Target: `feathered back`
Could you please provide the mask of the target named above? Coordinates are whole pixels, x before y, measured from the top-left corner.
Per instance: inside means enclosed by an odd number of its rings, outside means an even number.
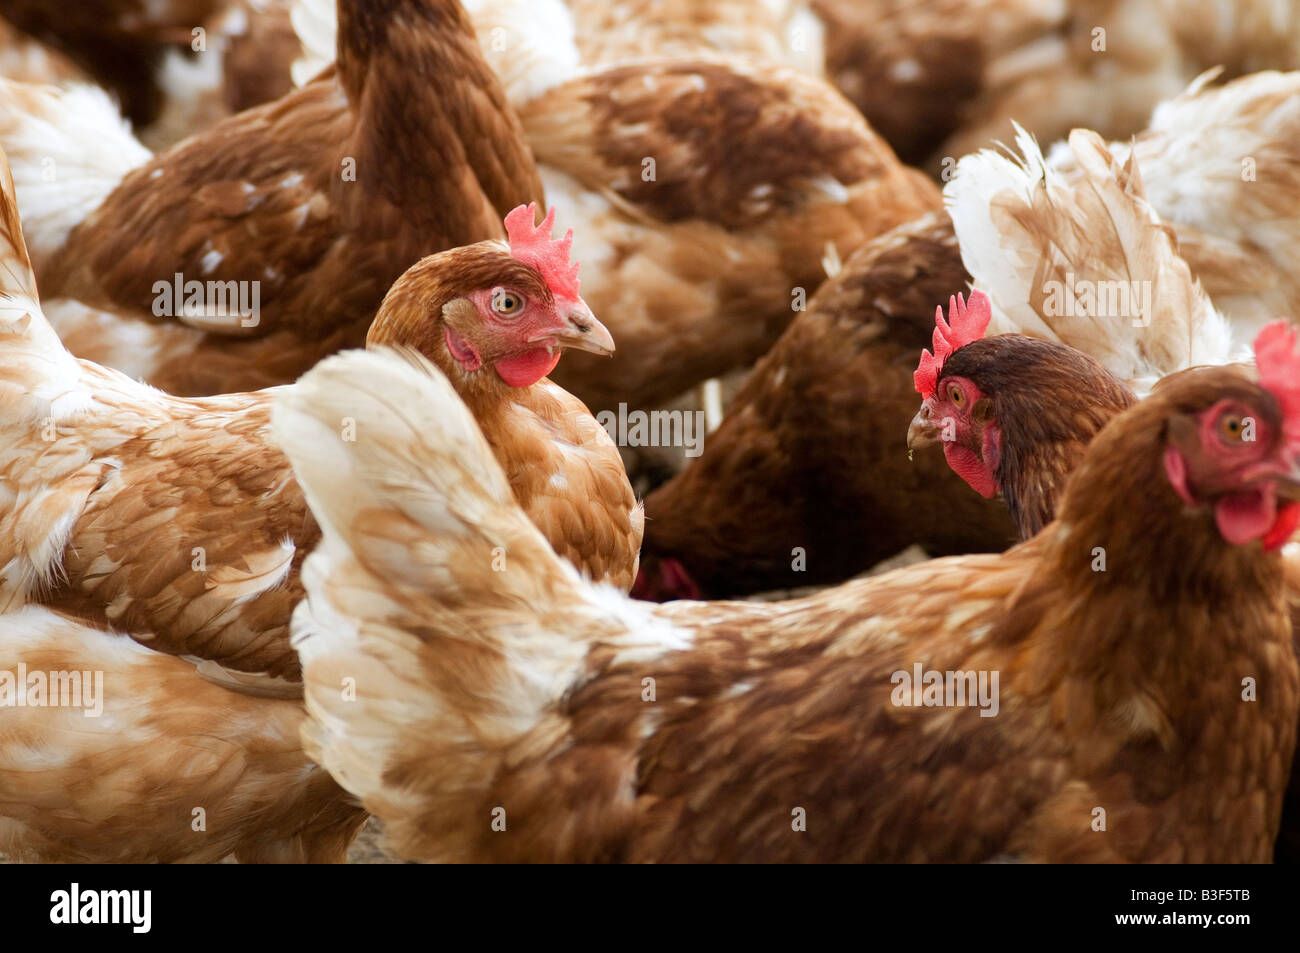
[[[1143,391],[1163,375],[1194,365],[1227,363],[1235,358],[1229,325],[1215,310],[1177,250],[1176,239],[1147,202],[1136,161],[1118,165],[1099,136],[1086,130],[1074,130],[1068,143],[1080,171],[1072,183],[1046,165],[1034,139],[1019,127],[1016,142],[1020,154],[1001,155],[988,149],[963,158],[945,192],[967,269],[992,299],[994,313],[988,334],[1015,332],[1068,344],[1094,357],[1115,374]]]
[[[293,643],[303,663],[305,697],[312,722],[303,729],[307,752],[385,823],[386,833],[404,856],[434,858],[466,857],[483,830],[468,814],[486,793],[504,758],[520,756],[529,744],[544,750],[565,730],[555,703],[580,677],[595,636],[618,651],[658,653],[687,645],[683,635],[610,587],[589,584],[555,552],[524,514],[472,416],[443,375],[419,355],[377,351],[349,351],[325,360],[274,399],[273,436],[284,447],[324,535],[321,543],[305,562],[303,576],[308,596],[293,613]],[[341,678],[353,680],[355,699],[340,693]]]

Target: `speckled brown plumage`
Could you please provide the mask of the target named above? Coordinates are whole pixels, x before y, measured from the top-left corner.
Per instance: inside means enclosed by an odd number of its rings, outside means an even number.
[[[37,601],[95,624],[131,634],[157,650],[213,660],[230,669],[295,679],[298,659],[288,645],[288,616],[302,595],[298,571],[320,535],[282,452],[269,440],[270,391],[185,400],[149,391],[113,372],[81,360],[77,385],[94,397],[89,411],[66,423],[57,466],[31,466],[46,447],[41,426],[15,432],[4,457],[4,481],[18,492],[17,506],[0,525],[22,526],[33,518],[50,483],[59,491],[62,507],[34,523],[45,529],[55,517],[73,519],[54,562],[32,594]],[[613,443],[579,401],[545,380],[529,388],[510,388],[491,372],[458,376],[460,386],[489,434],[521,501],[560,550],[593,578],[629,587],[636,573],[641,514]],[[443,342],[439,314],[444,304],[476,288],[506,281],[521,289],[546,287],[539,275],[495,245],[479,245],[429,258],[398,283],[371,330],[373,343],[419,347],[455,374]],[[14,358],[0,373],[15,386],[25,386],[30,368]],[[31,528],[10,545],[12,555],[36,549]]]
[[[1010,552],[922,564],[787,603],[635,603],[589,587],[567,570],[513,504],[507,484],[450,388],[421,368],[387,363],[385,396],[369,385],[382,356],[358,354],[329,360],[276,405],[274,425],[328,531],[304,570],[309,596],[294,622],[312,714],[308,749],[384,820],[395,850],[412,859],[500,861],[978,861],[1007,856],[1029,861],[1261,862],[1270,858],[1293,748],[1300,687],[1278,554],[1225,543],[1207,506],[1186,507],[1168,483],[1162,461],[1173,422],[1227,397],[1244,400],[1277,433],[1280,412],[1271,395],[1232,369],[1187,371],[1115,420],[1095,440],[1066,494],[1058,522]],[[920,663],[926,670],[999,673],[998,713],[987,719],[973,705],[903,706],[891,702],[893,675]],[[368,425],[424,437],[352,447],[321,442],[345,405]],[[338,701],[337,675],[362,671],[355,703]],[[490,569],[491,546],[510,552],[508,571]],[[394,393],[409,410],[397,421],[387,409]],[[1109,553],[1106,573],[1092,570],[1098,545]],[[1242,696],[1246,677],[1257,686],[1254,701]]]
[[[765,353],[826,276],[822,260],[829,245],[845,258],[863,242],[940,206],[937,190],[923,175],[903,165],[850,104],[825,83],[786,67],[733,57],[699,55],[607,67],[553,88],[528,105],[523,123],[564,226],[566,207],[582,208],[579,244],[598,272],[583,288],[588,304],[607,321],[620,349],[611,362],[577,355],[557,371],[556,380],[597,410],[627,405],[645,410],[716,374],[751,362]]]
[[[233,853],[240,862],[339,863],[366,814],[326,773],[307,759],[298,736],[305,714],[300,701],[261,697],[234,691],[197,677],[191,662],[147,650],[120,635],[91,628],[30,605],[0,615],[0,668],[12,673],[20,662],[30,671],[101,673],[98,717],[87,717],[81,707],[15,707],[6,709],[5,738],[0,757],[0,848],[9,860],[69,863],[215,862]]]
[[[941,554],[1004,548],[1015,536],[1003,509],[970,493],[938,456],[919,454],[909,462],[905,437],[917,401],[911,375],[921,348],[929,345],[935,303],[964,288],[969,279],[961,263],[950,221],[941,212],[900,227],[864,247],[821,289],[736,395],[721,426],[707,439],[704,454],[677,477],[647,496],[643,573],[653,575],[658,557],[679,559],[705,594],[720,597],[762,590],[841,581],[914,543]],[[796,546],[806,551],[806,569],[794,570]]]
[[[972,0],[945,0],[920,4],[902,0],[813,0],[812,6],[825,25],[825,62],[827,78],[854,103],[906,163],[921,164],[961,124],[964,109],[982,88],[984,65],[988,31],[997,31],[988,10]],[[941,168],[926,168],[935,175]]]

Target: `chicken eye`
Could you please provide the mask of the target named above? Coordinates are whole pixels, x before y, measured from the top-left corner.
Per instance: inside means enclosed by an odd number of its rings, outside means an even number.
[[[496,313],[507,316],[516,314],[523,308],[523,299],[520,295],[503,288],[493,290],[491,301],[492,308]]]
[[[964,393],[960,387],[954,384],[949,386],[949,400],[956,406],[961,407],[964,403],[965,397]]]
[[[1242,438],[1245,423],[1240,415],[1234,413],[1229,413],[1220,418],[1219,427],[1220,435],[1229,442],[1239,442]]]

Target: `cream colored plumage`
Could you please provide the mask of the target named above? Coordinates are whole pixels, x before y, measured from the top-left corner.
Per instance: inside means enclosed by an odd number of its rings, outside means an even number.
[[[1142,170],[1147,201],[1176,232],[1179,252],[1220,310],[1232,320],[1241,340],[1250,339],[1265,323],[1281,315],[1300,315],[1300,221],[1288,211],[1300,201],[1300,72],[1261,72],[1216,86],[1217,69],[1201,77],[1182,94],[1157,106],[1147,129],[1132,142],[1112,142],[1110,149],[1120,163],[1132,152]],[[1048,159],[1069,176],[1076,169],[1067,152],[1057,148]]]
[[[708,3],[681,0],[567,0],[574,19],[577,44],[587,65],[608,65],[636,59],[691,56],[704,52],[732,54],[791,66],[817,78],[824,74],[823,24],[805,0],[712,0]]]
[[[945,192],[967,269],[995,304],[989,334],[1016,332],[1066,343],[1093,356],[1118,376],[1144,391],[1162,376],[1192,365],[1226,363],[1244,356],[1248,339],[1234,338],[1234,332],[1246,334],[1219,315],[1178,252],[1178,241],[1146,200],[1138,162],[1117,163],[1097,134],[1081,129],[1071,135],[1070,148],[1077,171],[1072,181],[1047,164],[1032,137],[1020,129],[1016,142],[1020,155],[1006,156],[987,150],[963,158]]]
[[[267,440],[268,392],[195,400],[174,399],[121,374],[71,357],[45,320],[22,237],[7,166],[0,160],[0,403],[3,417],[0,465],[0,665],[5,670],[103,672],[102,715],[89,719],[80,709],[19,707],[6,715],[7,737],[0,755],[0,850],[19,858],[49,861],[214,861],[232,852],[243,860],[338,861],[365,816],[328,777],[305,758],[295,736],[302,714],[296,660],[287,646],[288,612],[301,590],[286,583],[301,544],[315,533],[283,456]]]
[[[215,862],[233,853],[243,862],[316,862],[341,859],[364,816],[325,772],[305,757],[298,735],[305,714],[300,702],[231,691],[198,676],[192,662],[152,651],[120,635],[90,626],[36,605],[0,613],[0,678],[67,676],[68,694],[16,705],[7,686],[4,713],[4,743],[0,747],[0,852],[12,860],[80,863]]]

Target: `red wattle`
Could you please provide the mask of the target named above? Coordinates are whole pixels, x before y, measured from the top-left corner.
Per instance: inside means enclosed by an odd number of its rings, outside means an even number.
[[[992,472],[974,451],[951,442],[945,442],[943,446],[946,459],[951,469],[979,494],[986,498],[994,497],[996,490],[996,485]]]
[[[546,348],[539,348],[499,360],[493,365],[500,377],[511,387],[527,387],[546,376],[555,368],[560,358],[560,353],[557,349],[553,354]]]
[[[1278,519],[1278,512],[1275,497],[1270,486],[1268,489],[1227,495],[1219,499],[1214,505],[1215,520],[1221,535],[1228,542],[1234,545],[1242,545],[1256,539],[1262,539],[1270,535]]]
[[[1264,550],[1273,550],[1279,548],[1287,542],[1300,524],[1300,503],[1294,502],[1288,502],[1279,508],[1276,519],[1269,531],[1262,540]]]

